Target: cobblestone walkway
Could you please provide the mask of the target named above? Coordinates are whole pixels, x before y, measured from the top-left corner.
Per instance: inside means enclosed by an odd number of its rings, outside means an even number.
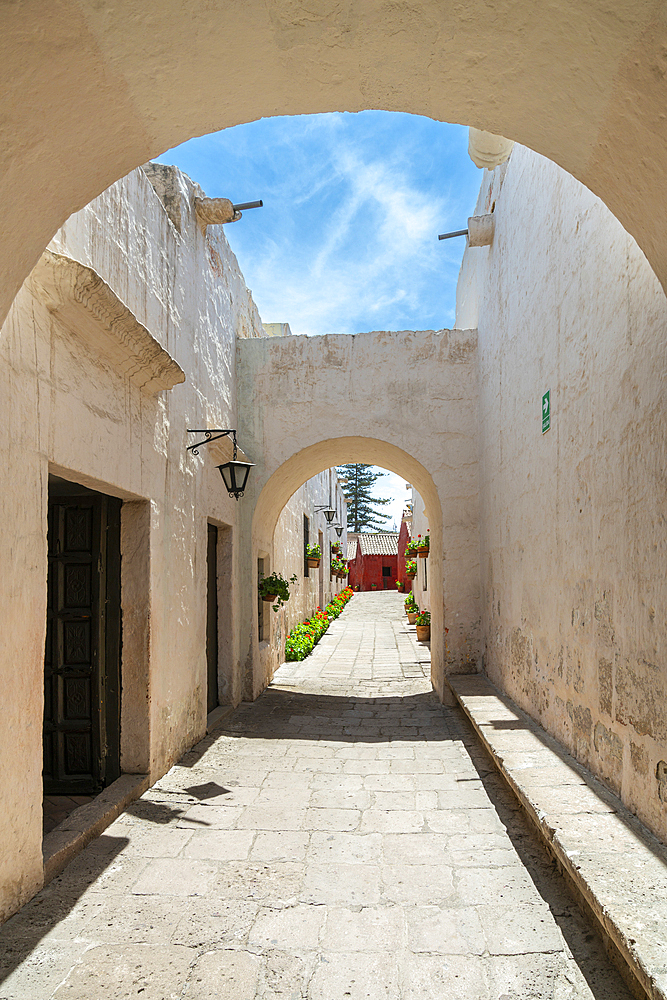
[[[125,1000],[215,1000],[537,1000],[622,1000],[630,996],[484,753],[459,710],[442,708],[430,691],[428,649],[414,642],[397,594],[358,594],[306,662],[282,666],[271,688],[253,705],[245,705],[192,751],[0,931],[3,969],[0,1000]]]

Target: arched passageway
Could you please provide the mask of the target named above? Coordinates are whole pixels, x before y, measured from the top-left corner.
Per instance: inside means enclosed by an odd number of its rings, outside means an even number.
[[[239,422],[248,451],[257,462],[242,512],[247,524],[241,540],[246,578],[251,579],[259,550],[271,551],[276,523],[283,507],[299,486],[323,469],[345,462],[363,462],[394,470],[414,485],[424,500],[431,532],[430,580],[431,587],[433,683],[441,698],[447,698],[445,673],[477,670],[479,663],[479,546],[477,466],[476,331],[430,331],[396,334],[372,333],[353,336],[293,337],[239,342]],[[252,588],[247,588],[242,630],[246,666],[245,697],[256,697],[269,681],[258,656]],[[414,399],[422,400],[424,413],[415,420]],[[405,371],[410,371],[410,386],[406,385]]]
[[[164,3],[154,8],[128,0],[111,5],[84,0],[78,4],[30,2],[3,5],[0,20],[2,152],[0,158],[3,222],[0,244],[0,320],[48,241],[66,218],[131,169],[188,138],[268,115],[371,109],[400,110],[484,128],[516,140],[556,161],[601,197],[643,248],[663,284],[667,277],[667,208],[663,194],[667,147],[664,57],[667,29],[663,5],[654,0],[613,6],[574,0],[539,10],[526,3],[502,4],[493,12],[480,0],[459,7],[430,0],[417,6],[353,0],[345,5],[250,1],[233,7],[222,2]]]

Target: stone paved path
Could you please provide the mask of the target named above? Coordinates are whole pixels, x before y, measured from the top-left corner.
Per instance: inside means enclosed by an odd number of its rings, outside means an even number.
[[[353,601],[307,661],[282,666],[272,687],[253,705],[245,705],[192,751],[0,931],[1,1000],[126,1000],[213,1000],[537,1000],[629,1000],[629,995],[485,754],[461,713],[441,707],[429,689],[427,648],[415,643],[396,594],[355,595]]]

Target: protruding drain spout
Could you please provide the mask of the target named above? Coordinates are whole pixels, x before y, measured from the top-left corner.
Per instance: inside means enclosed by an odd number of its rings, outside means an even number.
[[[254,208],[263,207],[263,201],[259,201],[236,204],[225,198],[195,198],[195,213],[204,233],[208,225],[219,225],[237,221],[242,217],[242,211]]]
[[[452,238],[464,235],[468,237],[468,246],[473,247],[489,246],[493,241],[495,218],[493,214],[484,214],[486,215],[468,218],[468,229],[439,235],[438,239],[441,240]]]

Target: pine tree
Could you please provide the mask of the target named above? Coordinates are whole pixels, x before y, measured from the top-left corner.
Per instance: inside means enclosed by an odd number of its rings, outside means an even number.
[[[347,526],[349,531],[359,532],[364,530],[377,531],[385,528],[384,522],[388,520],[390,515],[385,515],[375,508],[382,507],[392,502],[390,498],[378,498],[372,495],[372,488],[375,482],[383,476],[384,472],[374,472],[374,466],[366,464],[347,464],[337,468],[338,477],[347,502]]]

